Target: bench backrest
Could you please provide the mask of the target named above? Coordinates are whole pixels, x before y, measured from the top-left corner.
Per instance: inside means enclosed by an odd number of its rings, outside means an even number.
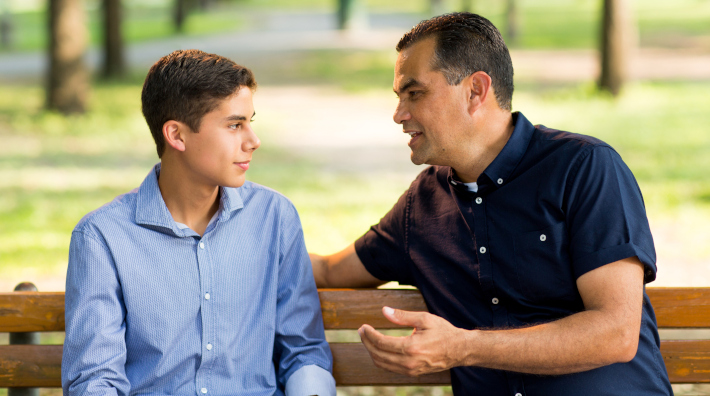
[[[426,307],[419,292],[414,290],[352,289],[320,289],[319,293],[324,321],[326,329],[357,329],[365,322],[379,329],[391,329],[399,327],[386,320],[380,312],[383,305],[414,311],[425,311]],[[62,345],[0,345],[0,387],[59,387]],[[14,292],[0,294],[0,332],[33,332],[64,331],[64,292]],[[444,372],[415,378],[388,372],[374,366],[367,352],[361,343],[331,343],[334,360],[334,377],[339,385],[441,385],[450,384],[449,372]],[[655,310],[659,328],[701,328],[710,329],[710,288],[646,288]],[[661,344],[661,351],[672,383],[710,383],[710,340],[664,340]]]

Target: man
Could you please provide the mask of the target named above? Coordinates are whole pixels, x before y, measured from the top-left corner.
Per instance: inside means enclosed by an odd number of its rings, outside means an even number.
[[[390,281],[418,286],[431,313],[410,312],[384,307],[382,312],[390,321],[416,328],[409,337],[388,337],[366,324],[358,331],[376,366],[395,372],[416,375],[451,369],[454,393],[488,395],[666,395],[672,393],[660,352],[653,310],[643,288],[656,277],[655,253],[641,194],[632,174],[612,147],[594,138],[532,125],[521,113],[511,113],[513,70],[509,53],[497,29],[485,17],[459,12],[424,21],[403,36],[398,46],[393,89],[400,99],[393,118],[410,136],[411,162],[429,164],[385,217],[352,245],[331,256],[310,255],[318,287],[371,287]]]
[[[66,335],[62,366],[62,381],[65,395],[284,395],[335,395],[331,353],[324,336],[320,306],[296,209],[286,198],[272,190],[244,180],[254,151],[261,145],[250,124],[255,113],[251,95],[257,86],[251,71],[223,57],[194,50],[173,52],[157,61],[147,74],[142,93],[142,109],[156,144],[160,161],[139,187],[82,218],[72,234],[66,292]]]

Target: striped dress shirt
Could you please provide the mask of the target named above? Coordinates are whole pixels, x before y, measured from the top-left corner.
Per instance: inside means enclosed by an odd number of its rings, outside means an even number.
[[[66,335],[62,366],[62,382],[65,395],[311,395],[335,395],[331,352],[325,339],[318,297],[298,215],[292,203],[278,192],[247,181],[241,188],[220,188],[220,207],[202,237],[188,228],[181,228],[173,219],[164,202],[158,186],[159,163],[149,174],[139,188],[121,196],[84,217],[72,232],[66,290]]]

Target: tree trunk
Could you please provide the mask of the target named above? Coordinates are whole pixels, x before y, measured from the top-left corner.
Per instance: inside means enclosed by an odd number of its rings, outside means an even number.
[[[519,36],[520,31],[519,24],[519,17],[517,0],[507,0],[506,17],[507,24],[506,25],[506,33],[508,45],[513,45],[517,44]]]
[[[625,0],[604,0],[603,9],[600,49],[601,71],[598,85],[600,89],[605,90],[616,96],[620,91],[627,77],[628,57],[632,47],[633,35],[629,11]]]
[[[12,18],[9,7],[9,0],[0,0],[0,44],[3,48],[8,49],[12,48],[13,44],[13,38],[14,28]]]
[[[187,16],[189,5],[187,0],[175,0],[174,16],[174,24],[176,31],[181,33],[184,32],[184,26],[185,20]]]
[[[365,0],[337,0],[338,9],[337,12],[337,21],[338,29],[343,30],[348,30],[352,31],[363,30],[368,28],[367,12]]]
[[[89,89],[89,74],[84,59],[87,43],[86,19],[81,0],[49,0],[49,56],[50,60],[47,89],[46,108],[66,114],[83,113],[86,109],[86,105]]]
[[[104,32],[103,62],[102,69],[102,76],[105,78],[115,78],[123,76],[125,72],[124,45],[121,30],[122,12],[120,0],[103,0]]]

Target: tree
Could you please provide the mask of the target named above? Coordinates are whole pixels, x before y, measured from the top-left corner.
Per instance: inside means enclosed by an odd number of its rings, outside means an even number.
[[[338,29],[343,30],[360,30],[368,28],[366,4],[365,0],[337,0],[337,21]]]
[[[104,37],[102,75],[105,78],[115,78],[124,75],[125,71],[124,45],[121,30],[122,12],[120,0],[103,0]]]
[[[598,84],[599,88],[607,91],[616,96],[620,91],[627,77],[628,57],[631,50],[634,36],[630,13],[625,0],[604,0],[601,33],[600,50],[601,72]]]
[[[11,48],[13,44],[13,33],[14,27],[9,7],[9,0],[0,0],[0,46],[7,49]]]
[[[49,0],[49,69],[47,87],[46,107],[65,114],[82,113],[86,110],[86,105],[89,89],[89,76],[87,67],[84,60],[84,56],[87,46],[87,39],[86,20],[81,0]]]
[[[506,37],[509,45],[517,44],[518,39],[520,30],[519,25],[519,20],[517,0],[507,0],[506,15]]]

